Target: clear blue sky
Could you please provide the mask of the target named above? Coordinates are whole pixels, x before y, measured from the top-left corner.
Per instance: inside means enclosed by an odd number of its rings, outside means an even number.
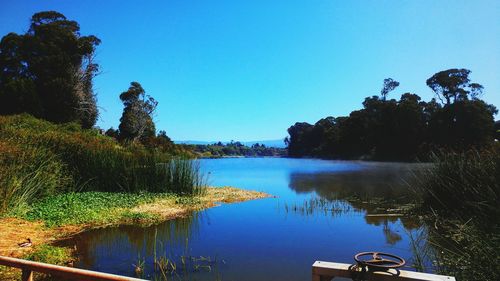
[[[102,1],[0,0],[0,35],[26,32],[31,14],[44,10],[56,10],[81,23],[81,34],[98,36],[102,41],[96,54],[103,73],[94,80],[102,113],[98,125],[104,128],[117,127],[122,109],[118,96],[133,81],[138,81],[160,103],[156,117],[157,129],[163,129],[175,140],[258,140],[284,138],[288,127],[297,121],[315,122],[322,117],[346,115],[352,110],[360,108],[364,97],[379,93],[383,78],[392,77],[402,84],[391,96],[396,97],[407,91],[415,92],[427,100],[434,96],[424,81],[437,71],[452,68],[469,68],[472,72],[472,79],[485,87],[484,100],[500,107],[500,1],[456,1],[401,1],[314,1],[268,1],[186,1]]]

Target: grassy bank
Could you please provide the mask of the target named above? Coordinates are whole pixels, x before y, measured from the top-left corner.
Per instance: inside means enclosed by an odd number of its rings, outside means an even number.
[[[444,274],[456,276],[458,280],[500,280],[500,266],[497,262],[500,258],[500,144],[495,146],[481,151],[473,150],[459,153],[453,152],[441,153],[434,156],[435,167],[419,174],[420,183],[417,187],[416,194],[419,200],[417,213],[422,214],[428,228],[425,239],[427,245],[423,247],[432,251],[425,250],[427,258],[434,261],[434,270]]]
[[[70,265],[73,258],[73,249],[55,247],[54,243],[87,229],[128,224],[141,225],[147,225],[187,215],[193,211],[209,208],[221,203],[230,203],[268,197],[269,195],[260,192],[248,191],[230,187],[212,188],[208,187],[203,194],[195,195],[181,195],[173,193],[120,193],[98,192],[67,193],[48,197],[29,206],[24,216],[15,218],[11,217],[0,219],[0,232],[2,236],[0,243],[0,255],[4,255],[25,258],[38,261],[66,265]],[[0,279],[5,280],[15,280],[18,276],[18,271],[0,267]],[[17,243],[24,241],[28,236],[34,242],[32,247],[24,248],[18,247]]]
[[[206,188],[206,180],[196,161],[186,159],[186,151],[179,146],[174,146],[168,151],[136,143],[119,142],[94,129],[82,129],[79,125],[71,123],[58,125],[26,115],[0,116],[0,255],[19,257],[56,264],[66,264],[72,257],[72,250],[53,246],[54,242],[90,228],[124,224],[150,224],[185,215],[193,211],[211,207],[220,202],[235,202],[265,197],[265,194],[230,188]],[[18,271],[0,268],[0,279],[17,278]],[[34,242],[31,247],[22,248],[17,245],[29,238]]]
[[[112,138],[102,135],[98,130],[82,129],[76,124],[68,124],[58,125],[26,115],[0,116],[0,215],[23,213],[26,206],[41,198],[62,193],[88,191],[119,192],[164,192],[195,195],[203,192],[204,179],[195,161],[182,160],[182,150],[173,150],[168,153],[145,147],[137,143],[120,143]]]

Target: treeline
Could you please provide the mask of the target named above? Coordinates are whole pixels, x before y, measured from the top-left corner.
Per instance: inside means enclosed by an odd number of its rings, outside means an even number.
[[[238,141],[234,142],[232,141],[226,144],[219,142],[213,144],[203,145],[183,145],[186,149],[192,151],[199,157],[209,158],[230,157],[236,157],[240,156],[247,157],[280,157],[287,156],[286,149],[282,148],[268,147],[263,144],[256,143],[251,146],[247,146]]]
[[[85,129],[93,128],[99,116],[96,94],[93,89],[93,79],[99,72],[99,65],[95,60],[96,47],[102,42],[94,35],[82,36],[78,22],[67,19],[63,14],[54,11],[38,12],[32,16],[28,31],[24,34],[8,33],[0,42],[0,115],[12,115],[24,113],[58,124],[73,122]],[[107,131],[107,135],[113,137],[121,142],[133,142],[149,148],[175,154],[181,147],[176,147],[163,130],[158,135],[152,117],[159,103],[155,99],[148,95],[138,82],[132,82],[127,90],[119,95],[124,107],[118,130],[112,128]]]
[[[423,101],[418,95],[411,93],[403,93],[399,100],[387,98],[388,94],[399,86],[398,82],[390,78],[384,80],[384,84],[380,95],[365,98],[362,109],[351,112],[347,117],[327,117],[320,120],[313,125],[305,122],[295,124],[288,129],[289,137],[285,138],[288,148],[288,155],[292,157],[314,157],[338,159],[364,159],[390,161],[412,161],[417,159],[424,160],[428,158],[429,153],[437,149],[465,150],[473,147],[480,148],[490,145],[498,135],[498,125],[494,121],[494,116],[498,111],[495,106],[488,104],[479,98],[484,86],[471,82],[469,77],[470,69],[449,69],[435,74],[425,82],[435,92],[436,97],[427,102]]]

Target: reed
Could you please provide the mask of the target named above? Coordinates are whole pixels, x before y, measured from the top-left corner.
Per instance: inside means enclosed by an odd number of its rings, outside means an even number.
[[[57,125],[25,115],[0,116],[0,200],[0,215],[15,207],[33,203],[33,199],[68,191],[93,191],[116,192],[166,192],[187,195],[198,195],[203,193],[206,183],[206,179],[200,170],[199,163],[188,159],[182,159],[170,154],[133,143],[122,144],[111,138],[102,135],[96,130],[83,130],[76,124]]]
[[[425,220],[425,224],[429,226],[424,238],[417,238],[418,242],[423,239],[427,242],[425,247],[414,247],[415,257],[429,256],[433,263],[434,270],[440,273],[454,276],[459,280],[500,280],[500,266],[496,261],[500,260],[500,211],[498,203],[500,198],[500,145],[496,144],[488,149],[479,151],[474,149],[463,152],[439,152],[433,156],[434,166],[424,170],[417,174],[417,184],[414,188],[418,203],[416,211]]]
[[[36,199],[53,194],[64,189],[70,184],[71,180],[65,173],[65,166],[60,162],[49,152],[41,148],[23,149],[17,146],[0,140],[0,216],[9,213],[12,215],[21,215],[27,212],[29,204],[33,203]]]
[[[179,194],[200,195],[204,193],[207,185],[207,178],[201,171],[199,162],[195,160],[183,159],[176,158],[166,163],[159,165],[160,168],[163,173],[163,183],[160,191],[165,192],[171,192]]]
[[[323,215],[330,215],[334,216],[351,212],[356,212],[348,202],[340,200],[330,200],[320,197],[312,197],[307,199],[306,199],[300,203],[296,202],[289,203],[285,202],[283,204],[283,208],[286,213],[291,213],[298,214],[304,216],[312,216],[320,214]]]
[[[474,149],[463,152],[442,152],[432,155],[434,166],[426,168],[417,173],[417,183],[415,187],[415,194],[420,202],[420,206],[428,211],[431,209],[441,213],[448,217],[468,219],[472,217],[476,219],[490,221],[500,216],[498,205],[500,201],[500,144],[489,149],[480,151]]]

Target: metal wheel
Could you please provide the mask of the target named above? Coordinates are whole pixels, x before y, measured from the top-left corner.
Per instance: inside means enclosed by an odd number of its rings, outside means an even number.
[[[382,270],[395,269],[401,267],[405,264],[405,260],[398,256],[391,254],[379,252],[363,252],[355,255],[354,259],[359,266],[366,267],[369,269],[375,269]]]

